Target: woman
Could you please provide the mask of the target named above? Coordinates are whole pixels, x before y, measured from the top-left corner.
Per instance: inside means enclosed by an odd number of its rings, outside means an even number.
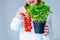
[[[45,25],[44,29],[44,33],[42,34],[35,34],[34,30],[34,26],[32,21],[32,31],[30,32],[26,32],[24,31],[23,22],[23,18],[21,14],[23,13],[21,12],[25,13],[26,11],[27,6],[32,5],[30,6],[35,5],[39,6],[41,0],[26,0],[27,4],[26,2],[26,5],[20,8],[19,9],[17,12],[17,14],[13,19],[10,26],[12,30],[17,31],[19,30],[20,31],[19,40],[50,40],[49,35],[48,36],[49,32],[50,28],[49,30],[51,24],[50,23],[51,20],[49,19],[51,18],[50,15],[48,16],[46,25]]]

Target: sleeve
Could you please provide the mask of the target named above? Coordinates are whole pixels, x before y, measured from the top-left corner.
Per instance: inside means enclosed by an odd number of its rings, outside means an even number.
[[[21,28],[19,27],[23,27],[22,26],[23,22],[22,24],[23,20],[18,18],[17,16],[19,15],[20,16],[19,14],[21,10],[20,9],[17,11],[17,15],[13,18],[11,22],[10,27],[13,31],[17,31]]]
[[[52,14],[48,15],[48,16],[47,20],[46,25],[48,25],[49,31],[49,35],[51,40],[52,40],[53,33],[52,24]]]

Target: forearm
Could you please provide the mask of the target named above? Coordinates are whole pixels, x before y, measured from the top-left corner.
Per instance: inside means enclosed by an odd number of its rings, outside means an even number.
[[[21,28],[19,27],[22,26],[22,21],[24,20],[20,19],[16,18],[18,17],[14,17],[10,25],[10,28],[15,31],[17,31]]]

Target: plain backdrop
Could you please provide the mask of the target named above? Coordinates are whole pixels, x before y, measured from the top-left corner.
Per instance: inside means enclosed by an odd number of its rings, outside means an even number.
[[[27,0],[0,0],[0,40],[18,40],[19,38],[19,32],[13,31],[10,29],[10,24],[13,18],[13,16],[14,18],[17,13],[17,11],[20,7],[25,5],[26,1]],[[48,6],[49,4],[53,13],[52,20],[52,26],[54,35],[53,38],[55,40],[60,40],[60,0],[44,0]]]

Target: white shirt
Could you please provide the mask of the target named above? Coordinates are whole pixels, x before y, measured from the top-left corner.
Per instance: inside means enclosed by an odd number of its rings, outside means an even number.
[[[34,29],[33,21],[32,23],[32,27],[33,27],[31,32],[25,32],[24,29],[23,24],[24,26],[23,21],[22,19],[18,19],[17,16],[18,15],[20,14],[18,13],[24,12],[25,14],[26,11],[24,7],[22,7],[18,10],[17,14],[13,19],[11,23],[10,28],[15,31],[20,31],[19,38],[19,40],[51,40],[50,36],[48,35],[49,36],[45,36],[42,34],[35,34]],[[52,30],[51,27],[51,15],[49,15],[47,19],[46,25],[48,25],[50,32],[49,30],[50,34]]]

